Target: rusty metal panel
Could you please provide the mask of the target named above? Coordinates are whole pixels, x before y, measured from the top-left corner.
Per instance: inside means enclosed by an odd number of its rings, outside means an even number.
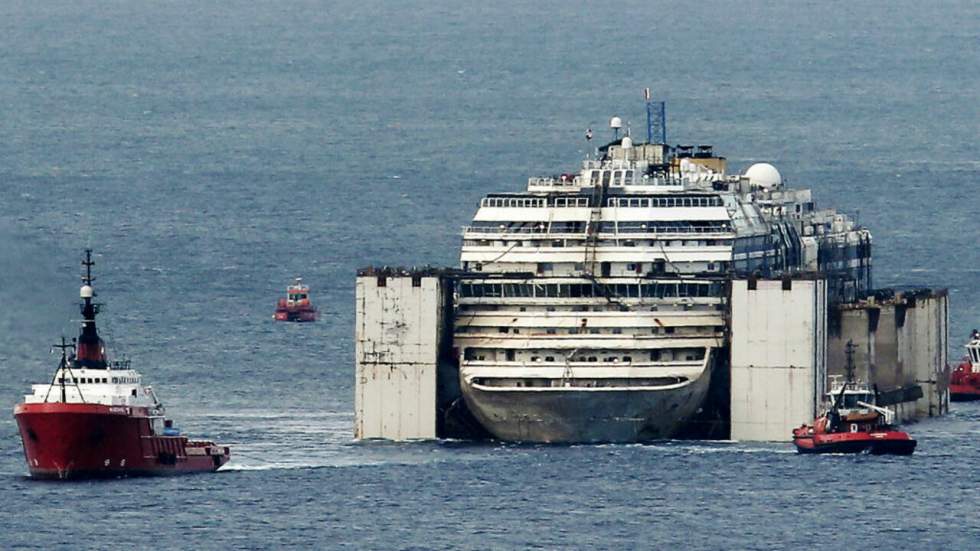
[[[355,404],[355,436],[359,439],[375,438],[397,440],[427,439],[436,437],[436,374],[442,318],[441,283],[438,276],[399,275],[375,275],[358,277],[356,291],[355,349],[356,361]]]
[[[756,441],[790,441],[792,428],[813,420],[825,389],[826,371],[825,359],[827,302],[825,281],[799,279],[788,285],[779,280],[758,280],[752,290],[747,280],[734,280],[732,286],[731,311],[731,436],[734,440]]]

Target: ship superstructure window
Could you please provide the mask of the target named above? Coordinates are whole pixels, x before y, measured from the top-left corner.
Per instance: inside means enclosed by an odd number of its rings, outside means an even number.
[[[682,207],[718,207],[723,206],[721,197],[712,195],[698,196],[678,196],[671,195],[659,197],[631,197],[627,196],[611,197],[607,199],[607,206],[611,207],[626,208],[659,208]]]
[[[636,283],[608,285],[596,283],[536,283],[532,284],[518,283],[462,283],[459,288],[459,295],[463,298],[489,298],[510,297],[533,298],[588,298],[597,297],[642,298],[703,297],[720,297],[723,290],[721,282],[691,282],[674,282]]]
[[[600,233],[612,233],[616,232],[623,233],[724,233],[731,232],[731,225],[726,221],[719,220],[699,221],[675,221],[651,220],[649,221],[623,221],[615,222],[611,221],[601,222],[599,228]]]
[[[467,229],[470,231],[480,233],[547,233],[548,224],[544,222],[519,222],[497,221],[475,221]]]
[[[538,208],[546,206],[544,198],[522,198],[500,197],[486,197],[481,202],[481,206],[487,207],[504,208]]]
[[[551,223],[551,233],[581,233],[585,232],[586,222],[582,221],[556,221]]]
[[[554,206],[560,208],[572,207],[577,208],[584,208],[589,206],[589,199],[586,197],[559,197],[554,199]]]

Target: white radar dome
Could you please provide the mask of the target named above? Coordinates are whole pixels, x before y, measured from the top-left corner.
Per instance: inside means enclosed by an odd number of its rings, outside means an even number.
[[[749,167],[744,176],[748,178],[751,185],[767,189],[781,186],[782,181],[780,173],[773,165],[766,163],[756,163]]]
[[[91,298],[95,295],[92,287],[88,285],[83,285],[80,290],[80,298],[84,299]]]
[[[610,121],[610,128],[614,129],[618,129],[622,128],[622,121],[620,117],[612,117]]]
[[[633,144],[631,137],[627,136],[625,137],[624,137],[621,143],[621,147],[625,149],[627,149],[632,148]]]

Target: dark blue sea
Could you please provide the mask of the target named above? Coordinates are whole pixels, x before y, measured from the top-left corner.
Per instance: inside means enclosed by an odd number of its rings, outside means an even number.
[[[605,138],[609,116],[620,115],[643,135],[643,87],[667,101],[669,141],[713,144],[736,170],[762,160],[776,165],[791,185],[813,188],[817,202],[855,214],[875,233],[875,285],[949,287],[951,298],[951,357],[980,320],[978,181],[980,177],[980,7],[973,1],[670,2],[422,2],[9,0],[0,4],[0,407],[0,549],[593,549],[978,549],[980,543],[980,406],[954,404],[951,415],[910,426],[920,446],[913,458],[797,456],[789,444],[682,442],[639,446],[519,446],[493,443],[359,444],[352,441],[354,269],[367,265],[456,265],[461,231],[484,193],[522,190],[527,177],[574,170],[584,151],[586,127]],[[185,477],[52,484],[29,480],[11,409],[33,383],[48,379],[57,364],[49,345],[77,332],[79,261],[86,246],[95,249],[103,331],[113,351],[132,358],[185,431],[231,444],[235,458],[220,474]],[[273,302],[296,275],[305,277],[325,315],[316,325],[273,324]]]

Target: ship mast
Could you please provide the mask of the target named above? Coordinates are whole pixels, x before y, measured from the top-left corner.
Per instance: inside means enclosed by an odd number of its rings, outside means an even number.
[[[81,264],[86,269],[82,279],[83,285],[80,290],[80,297],[83,301],[80,307],[83,318],[82,329],[77,342],[76,351],[76,362],[79,367],[98,369],[106,369],[106,363],[103,343],[97,332],[95,318],[100,309],[100,305],[93,302],[95,294],[92,284],[95,280],[92,271],[93,262],[91,256],[91,249],[85,249],[85,259]]]
[[[74,341],[70,344],[66,342],[63,335],[60,344],[52,345],[52,349],[55,348],[61,349],[61,360],[50,385],[49,384],[48,392],[45,396],[44,402],[47,402],[51,391],[57,381],[61,391],[61,403],[67,403],[66,390],[66,372],[70,375],[74,381],[74,374],[71,372],[70,363],[67,352],[75,347]],[[74,382],[74,384],[81,400],[84,404],[85,401],[77,382]]]

